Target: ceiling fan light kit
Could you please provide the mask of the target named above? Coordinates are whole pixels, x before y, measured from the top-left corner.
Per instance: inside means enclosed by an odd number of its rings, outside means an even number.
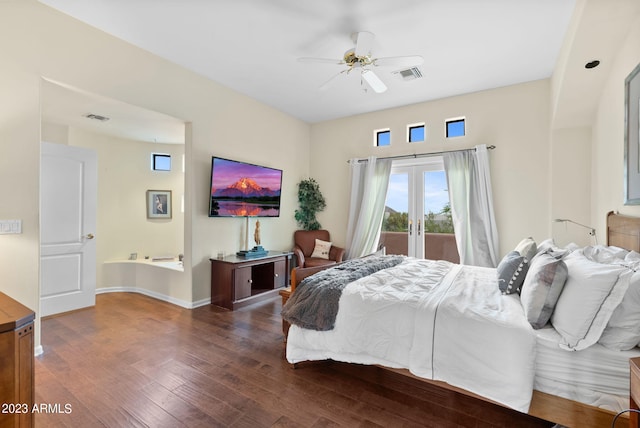
[[[413,67],[422,64],[424,61],[422,57],[417,55],[411,56],[372,58],[371,50],[375,36],[373,33],[366,31],[354,33],[355,47],[346,51],[342,60],[338,60],[323,58],[299,58],[298,61],[303,62],[328,63],[339,65],[346,65],[347,67],[320,86],[320,90],[326,90],[333,84],[338,76],[349,73],[354,70],[358,70],[361,74],[361,81],[366,82],[369,87],[376,93],[381,93],[387,91],[387,86],[371,68],[374,67],[387,67],[391,66],[400,67]]]
[[[368,84],[376,93],[381,93],[387,90],[386,86],[373,71],[366,69],[362,71],[362,77]]]

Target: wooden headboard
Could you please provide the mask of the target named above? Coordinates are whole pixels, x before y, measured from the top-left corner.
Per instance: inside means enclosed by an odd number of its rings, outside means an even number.
[[[629,250],[640,252],[640,218],[623,215],[611,211],[607,215],[607,245],[615,246]]]

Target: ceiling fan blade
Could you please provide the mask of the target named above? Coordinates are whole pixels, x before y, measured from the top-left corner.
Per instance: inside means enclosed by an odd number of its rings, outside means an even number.
[[[320,58],[306,57],[300,57],[302,58],[297,58],[297,61],[303,63],[322,63],[340,65],[344,65],[345,61],[341,59]]]
[[[371,50],[375,36],[372,32],[364,31],[357,33],[357,38],[355,50],[355,56],[358,57],[368,56]]]
[[[377,58],[372,61],[373,65],[378,66],[386,66],[407,67],[411,67],[423,64],[424,62],[424,57],[417,55],[412,56],[407,56],[389,57]]]
[[[346,70],[344,70],[333,76],[319,87],[320,92],[321,91],[324,91],[328,89],[340,75],[344,74]]]
[[[362,77],[368,84],[376,93],[381,93],[387,91],[387,86],[379,78],[373,71],[366,69],[362,71]]]

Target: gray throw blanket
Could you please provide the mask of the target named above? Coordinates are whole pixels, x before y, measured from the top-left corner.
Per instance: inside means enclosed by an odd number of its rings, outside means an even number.
[[[395,266],[405,260],[405,256],[369,256],[362,258],[350,260],[331,268],[319,272],[304,279],[297,287],[283,308],[282,313],[283,318],[290,323],[306,329],[322,331],[333,330],[342,291],[347,284],[377,271]]]

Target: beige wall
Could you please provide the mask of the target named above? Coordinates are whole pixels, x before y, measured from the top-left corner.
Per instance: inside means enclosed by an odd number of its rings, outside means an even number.
[[[590,212],[591,199],[591,129],[586,127],[559,129],[552,131],[550,151],[551,169],[549,193],[550,203],[550,213],[548,223],[551,229],[551,235],[558,245],[564,246],[572,242],[582,246],[593,244],[595,240],[590,237],[588,229],[569,223],[557,223],[552,220],[560,218],[569,219],[582,224],[595,227],[592,223]],[[605,230],[600,228],[599,233],[600,243],[604,242],[605,236]]]
[[[592,220],[599,230],[605,230],[605,217],[607,212],[614,210],[627,215],[640,216],[640,206],[624,206],[624,170],[623,166],[624,152],[625,98],[624,81],[627,76],[640,62],[640,14],[636,13],[636,18],[631,27],[631,31],[618,50],[612,65],[612,71],[609,75],[599,103],[592,131],[593,137],[593,174],[591,178],[593,201],[591,209]]]
[[[98,31],[32,0],[0,1],[0,51],[3,57],[0,72],[0,139],[3,155],[0,159],[0,179],[5,183],[0,204],[0,219],[23,219],[23,235],[0,236],[0,275],[3,279],[0,289],[35,310],[39,308],[39,224],[38,211],[41,78],[46,79],[179,118],[187,121],[186,170],[185,254],[187,267],[192,266],[193,278],[192,299],[197,300],[208,298],[210,291],[209,258],[219,250],[230,252],[239,250],[244,224],[242,219],[210,219],[207,215],[210,162],[212,154],[284,169],[281,218],[266,219],[262,224],[263,245],[269,249],[289,249],[292,244],[292,233],[296,227],[293,213],[296,203],[296,183],[309,174],[309,125],[240,94]],[[40,342],[38,318],[36,344]]]
[[[0,70],[0,91],[3,95],[0,99],[0,149],[3,154],[0,158],[0,181],[3,185],[0,198],[0,219],[22,219],[22,235],[0,235],[0,291],[19,301],[33,310],[39,311],[39,271],[38,267],[39,255],[39,159],[40,155],[39,112],[39,78],[36,74],[26,72],[23,64],[3,55]],[[36,345],[39,345],[39,318],[36,318]],[[5,17],[0,13],[0,27],[4,25]],[[0,51],[3,51],[6,40],[0,40]],[[10,37],[1,28],[2,38]]]
[[[548,237],[549,184],[550,170],[549,141],[549,80],[543,80],[392,109],[312,125],[311,174],[319,183],[327,201],[327,209],[318,216],[323,226],[331,231],[333,241],[345,245],[349,195],[349,171],[347,160],[353,157],[363,157],[374,155],[379,157],[469,148],[479,144],[496,145],[497,149],[490,152],[490,158],[495,210],[500,238],[501,253],[506,253],[527,235],[541,240]],[[461,116],[466,118],[467,136],[446,140],[444,133],[445,119]],[[427,130],[426,143],[406,143],[406,125],[425,121]],[[373,147],[374,129],[391,128],[392,144],[387,147]]]

